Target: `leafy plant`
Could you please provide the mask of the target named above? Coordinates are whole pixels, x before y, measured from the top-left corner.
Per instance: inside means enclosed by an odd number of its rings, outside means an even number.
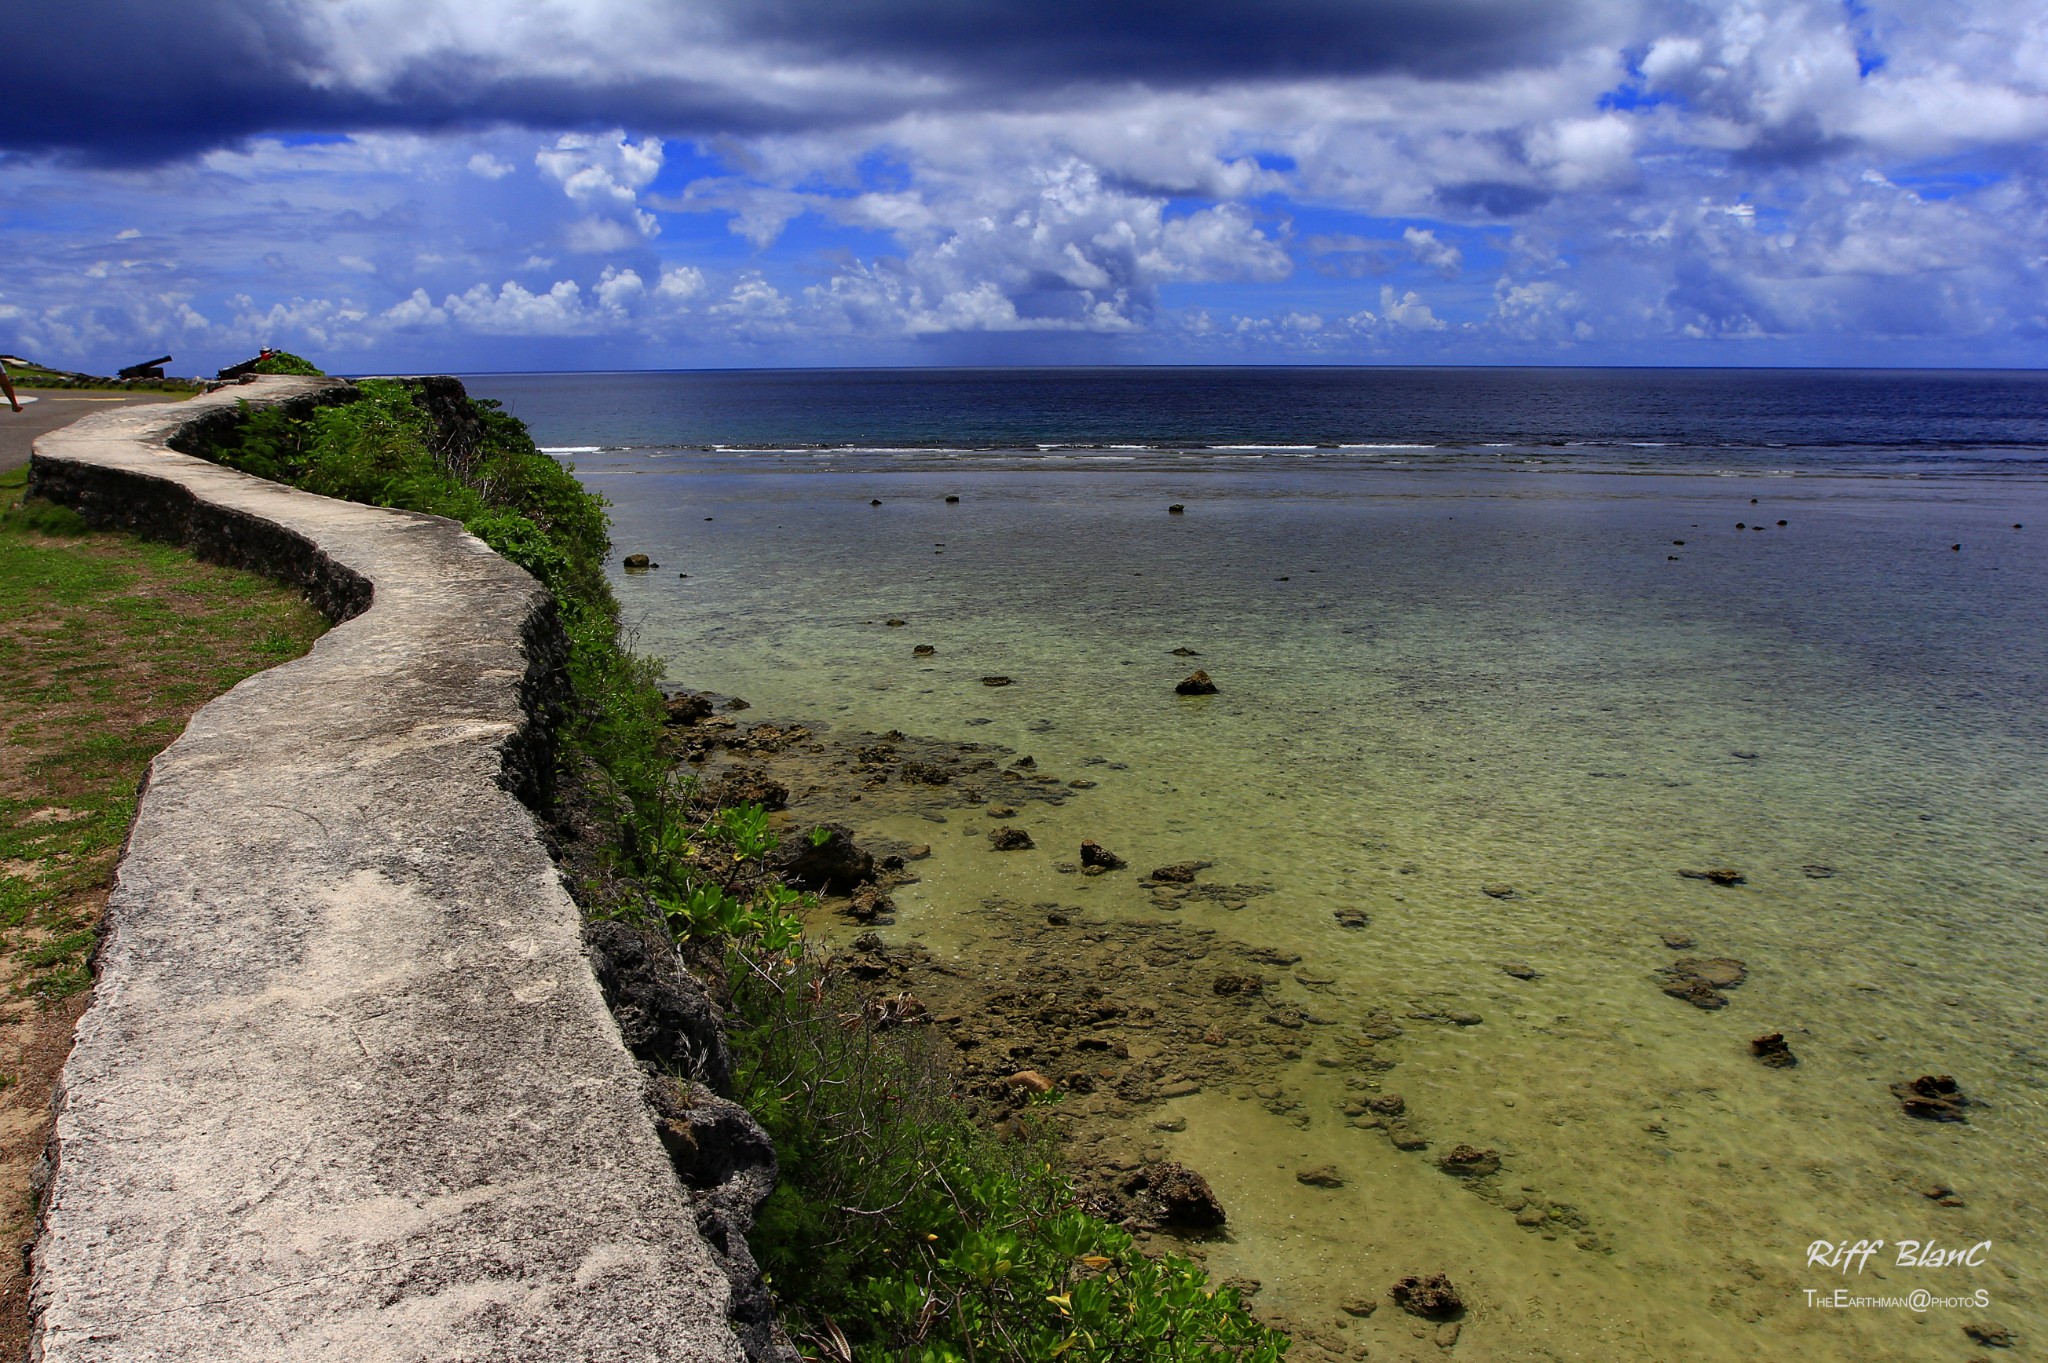
[[[253,372],[263,374],[325,377],[324,372],[302,357],[284,351],[273,351],[254,365]]]
[[[1280,1359],[1289,1341],[1252,1318],[1232,1290],[1209,1291],[1202,1268],[1182,1258],[1148,1259],[1124,1231],[1078,1210],[1042,1130],[1008,1142],[978,1126],[954,1092],[946,1059],[910,1000],[867,998],[827,960],[807,951],[774,959],[743,945],[730,952],[736,1094],[771,1132],[781,1161],[782,1181],[763,1207],[750,1242],[773,1282],[802,1286],[794,1323],[826,1356],[872,1363],[902,1359],[991,1363],[1061,1358],[1120,1363]]]

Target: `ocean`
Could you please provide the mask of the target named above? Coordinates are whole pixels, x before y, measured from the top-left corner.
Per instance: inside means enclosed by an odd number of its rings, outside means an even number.
[[[1964,1357],[1966,1323],[2048,1334],[2043,1018],[2048,1009],[2048,554],[2048,376],[2033,373],[1446,369],[1111,369],[472,375],[611,504],[616,545],[661,565],[614,581],[632,628],[677,683],[747,698],[756,719],[996,745],[1093,786],[1018,814],[1045,854],[992,854],[983,816],[878,814],[868,834],[932,845],[887,931],[971,970],[1015,930],[1002,905],[1067,904],[1101,921],[1164,922],[1299,957],[1273,988],[1320,1018],[1248,1085],[1205,1085],[1133,1118],[1129,1139],[1204,1172],[1230,1212],[1229,1236],[1201,1247],[1214,1274],[1259,1280],[1259,1303],[1309,1327],[1301,1356],[1435,1357],[1400,1311],[1344,1312],[1408,1272],[1447,1272],[1467,1298],[1459,1359],[1911,1360]],[[1126,874],[1078,878],[1056,862],[1087,837],[1146,867],[1195,859],[1247,893],[1166,901]],[[1403,1151],[1354,1109],[1361,1089],[1340,1048],[1362,1026],[1407,1110],[1429,1147]],[[1951,1074],[1971,1101],[1960,1123],[1908,1117],[1891,1085]],[[1662,987],[1732,960],[1744,977],[1704,1010]],[[1458,1143],[1497,1153],[1502,1172],[1476,1181],[1444,1173],[1438,1157]],[[1750,1041],[1780,1032],[1800,1063],[1768,1068]],[[1885,1241],[1858,1269],[1813,1247]],[[1974,1263],[1921,1266],[1927,1244],[1977,1250]],[[1219,692],[1182,698],[1174,684],[1199,666]],[[1342,1186],[1303,1185],[1296,1174],[1326,1165]]]

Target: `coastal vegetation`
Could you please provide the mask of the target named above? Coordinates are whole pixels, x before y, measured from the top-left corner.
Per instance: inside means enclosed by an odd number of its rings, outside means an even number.
[[[187,394],[203,391],[205,386],[201,381],[174,377],[126,379],[56,369],[31,362],[17,364],[10,361],[7,365],[8,378],[17,389],[137,391],[156,391]]]
[[[24,498],[27,469],[0,472],[0,810],[0,1023],[0,1109],[0,1232],[11,1251],[25,1244],[35,1220],[29,1179],[46,1134],[51,1091],[90,977],[101,912],[147,765],[204,702],[250,675],[305,652],[327,623],[291,590],[252,575],[199,562],[182,550],[110,533],[92,533],[70,509]],[[20,1253],[0,1255],[0,1352],[20,1357],[27,1349],[26,1283]]]
[[[829,1360],[1106,1360],[1279,1359],[1288,1340],[1255,1320],[1232,1289],[1210,1290],[1202,1269],[1184,1258],[1140,1254],[1127,1232],[1081,1210],[1048,1135],[1029,1119],[997,1133],[973,1115],[915,1008],[873,995],[802,936],[800,911],[810,903],[774,869],[781,838],[760,804],[720,804],[679,774],[664,730],[658,663],[630,649],[603,568],[611,546],[602,502],[532,443],[522,424],[448,380],[368,380],[355,401],[303,411],[251,410],[207,452],[226,465],[328,495],[452,517],[537,578],[553,594],[568,639],[572,704],[563,732],[562,776],[605,835],[600,874],[580,874],[577,889],[587,913],[629,920],[662,934],[720,983],[733,1062],[733,1093],[772,1137],[782,1175],[748,1239],[794,1335],[812,1357]],[[822,829],[793,836],[815,844],[833,835]]]
[[[309,361],[295,354],[279,350],[271,350],[261,357],[252,365],[251,372],[259,374],[316,377],[325,377],[324,372]]]

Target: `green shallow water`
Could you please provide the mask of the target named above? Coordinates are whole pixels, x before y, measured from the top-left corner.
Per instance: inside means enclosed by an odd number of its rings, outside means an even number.
[[[1160,914],[1130,876],[1063,877],[1052,863],[1090,836],[1144,866],[1212,859],[1207,879],[1274,886],[1241,911],[1190,903],[1181,920],[1294,952],[1335,984],[1301,996],[1325,1015],[1473,1011],[1480,1026],[1405,1020],[1385,1087],[1403,1094],[1436,1153],[1461,1141],[1501,1151],[1508,1198],[1571,1208],[1583,1226],[1529,1228],[1418,1156],[1343,1121],[1341,1080],[1314,1062],[1343,1027],[1316,1029],[1280,1083],[1302,1094],[1307,1125],[1217,1092],[1172,1101],[1185,1133],[1133,1132],[1206,1173],[1231,1212],[1231,1238],[1209,1249],[1211,1269],[1261,1278],[1266,1302],[1377,1358],[1438,1355],[1391,1306],[1356,1322],[1337,1307],[1411,1272],[1449,1272],[1471,1305],[1455,1355],[1467,1359],[1952,1359],[1973,1350],[1960,1324],[1992,1320],[2033,1341],[2048,1337],[2043,1217],[2048,770],[2048,566],[2026,521],[2048,528],[2039,485],[1599,475],[1034,472],[742,475],[598,458],[581,473],[614,503],[619,550],[650,552],[662,569],[617,582],[630,619],[678,682],[744,695],[763,717],[1003,743],[1099,788],[1023,817],[1043,853],[998,857],[973,823],[872,829],[934,844],[892,930],[964,959],[1002,924],[983,898],[1060,899],[1108,916]],[[1725,1010],[1704,1013],[1658,992],[1667,931],[1748,965]],[[1886,1086],[1925,1072],[1953,1073],[1980,1105],[1965,1126],[1907,1119]],[[1984,1309],[1813,1308],[1807,1292],[1989,1294]],[[1897,1269],[1892,1248],[1902,1239],[1992,1245],[1976,1268]],[[1861,1274],[1806,1266],[1815,1239],[1889,1242]],[[1783,1030],[1803,1064],[1780,1072],[1750,1058],[1749,1037]],[[1294,1170],[1330,1162],[1346,1176],[1334,1191],[1299,1186]],[[1222,693],[1184,700],[1172,684],[1199,665]],[[1739,867],[1748,883],[1718,889],[1677,870]],[[1940,1208],[1916,1189],[1950,1184],[1968,1205]],[[1345,932],[1332,911],[1367,909],[1370,927]]]

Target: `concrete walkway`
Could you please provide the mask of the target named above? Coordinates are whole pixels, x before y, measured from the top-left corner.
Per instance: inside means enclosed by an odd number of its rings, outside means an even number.
[[[97,521],[169,533],[310,584],[326,601],[372,605],[326,634],[308,656],[251,678],[205,707],[154,765],[109,906],[101,978],[63,1077],[52,1182],[32,1287],[41,1359],[54,1363],[454,1360],[741,1360],[725,1317],[728,1293],[644,1106],[641,1082],[579,948],[579,918],[506,775],[544,750],[523,703],[546,691],[559,638],[545,592],[450,521],[322,499],[167,451],[161,442],[179,423],[242,398],[285,399],[326,381],[271,379],[176,405],[111,409],[36,442],[35,486]]]

